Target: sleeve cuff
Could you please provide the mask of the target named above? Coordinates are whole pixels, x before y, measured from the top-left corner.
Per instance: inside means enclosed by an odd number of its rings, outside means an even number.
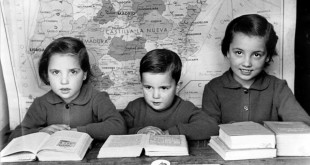
[[[180,133],[178,129],[176,128],[178,127],[171,127],[173,128],[169,128],[168,131],[170,135],[179,135]]]
[[[87,133],[86,130],[86,126],[79,126],[81,127],[77,127],[77,131],[79,132],[83,132]]]

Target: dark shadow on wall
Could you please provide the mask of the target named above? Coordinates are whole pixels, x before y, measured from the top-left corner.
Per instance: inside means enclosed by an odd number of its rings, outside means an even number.
[[[310,114],[310,9],[309,0],[298,0],[297,3],[297,16],[296,25],[295,48],[295,95],[297,99],[304,109]]]
[[[1,116],[0,116],[1,124],[3,124],[0,128],[0,150],[4,147],[7,142],[9,129],[9,123],[8,119],[9,119],[8,111],[7,96],[5,87],[3,74],[1,62],[1,58],[0,60],[0,112],[1,110],[0,114]]]

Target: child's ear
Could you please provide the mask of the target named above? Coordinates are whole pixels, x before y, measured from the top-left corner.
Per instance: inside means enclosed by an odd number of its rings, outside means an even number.
[[[184,83],[181,81],[179,81],[176,85],[176,91],[175,91],[177,95],[178,95],[181,89],[181,85]]]
[[[83,80],[86,80],[87,76],[87,72],[84,72],[83,76]]]
[[[227,59],[231,58],[230,57],[230,53],[227,52],[225,56],[223,56]]]
[[[265,61],[266,63],[270,62],[271,58],[272,57],[268,56]]]
[[[177,92],[179,90],[182,84],[182,82],[180,80],[176,85]]]

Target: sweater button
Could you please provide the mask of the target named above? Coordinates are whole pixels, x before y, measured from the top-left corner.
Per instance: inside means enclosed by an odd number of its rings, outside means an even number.
[[[244,106],[244,110],[247,111],[248,111],[248,107],[246,106]]]

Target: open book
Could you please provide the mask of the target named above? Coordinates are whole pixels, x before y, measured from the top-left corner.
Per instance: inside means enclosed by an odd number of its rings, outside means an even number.
[[[145,151],[145,155],[150,156],[183,156],[188,155],[188,147],[186,139],[184,135],[161,135],[139,134],[134,134],[132,135],[110,135],[106,141],[101,148],[97,157],[98,158],[122,157],[139,157],[144,149]]]
[[[73,131],[58,131],[51,135],[47,133],[41,132],[34,133],[15,138],[1,151],[1,162],[10,162],[27,161],[31,161],[36,160],[37,157],[39,161],[55,161],[78,160],[82,160],[93,139],[86,133],[79,132]]]
[[[223,142],[221,140],[218,136],[212,136],[209,143],[209,146],[214,150],[225,160],[235,160],[254,159],[272,158],[276,157],[276,149],[274,148],[259,148],[239,149],[231,149]]]
[[[274,131],[276,135],[276,139],[277,143],[276,145],[277,151],[277,155],[280,156],[310,156],[310,126],[302,122],[282,122],[270,121],[266,121],[265,120],[264,125]]]
[[[230,149],[237,149],[256,148],[275,148],[275,135],[273,132],[262,125],[258,123],[248,121],[246,122],[239,122],[228,124],[220,124],[219,137]]]

